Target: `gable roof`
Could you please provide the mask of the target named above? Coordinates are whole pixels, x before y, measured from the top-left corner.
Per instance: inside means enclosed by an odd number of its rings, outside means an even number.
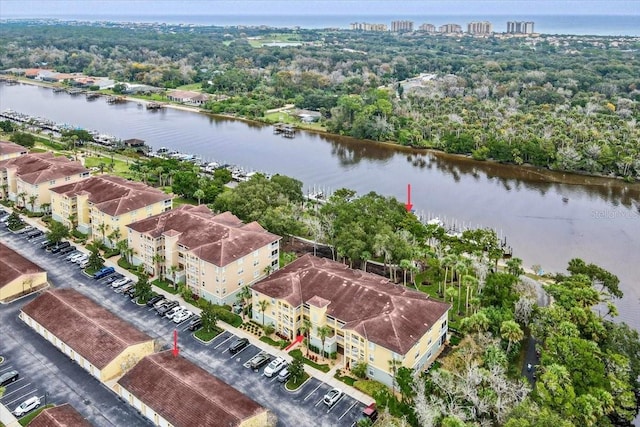
[[[65,177],[89,172],[89,170],[77,162],[70,160],[63,156],[56,157],[50,152],[44,153],[31,153],[11,159],[0,161],[0,170],[15,168],[17,177],[31,184],[37,184]]]
[[[64,404],[51,408],[45,409],[32,420],[28,425],[30,427],[91,427],[92,425],[79,413],[69,404]]]
[[[92,177],[81,181],[52,188],[51,191],[70,197],[80,194],[88,193],[88,200],[99,210],[110,216],[118,216],[156,203],[165,200],[171,200],[171,196],[159,190],[142,183],[133,181],[129,181],[119,177],[107,175],[101,175]]]
[[[27,153],[28,151],[29,150],[25,147],[11,142],[4,141],[0,141],[0,156],[16,153]]]
[[[319,307],[326,307],[326,313],[340,321],[346,323],[343,329],[352,330],[374,343],[402,355],[406,354],[419,340],[449,309],[451,305],[430,299],[428,295],[392,283],[383,277],[350,268],[344,264],[327,259],[305,255],[252,286],[252,290],[276,299],[283,299],[295,307],[305,303]]]
[[[132,345],[150,341],[152,338],[74,289],[63,288],[47,291],[23,307],[22,311],[37,322],[99,369],[104,368],[127,348]]]
[[[280,239],[280,236],[268,232],[256,222],[245,224],[229,211],[215,216],[205,205],[196,206],[184,205],[175,209],[129,224],[127,227],[135,231],[157,238],[163,235],[172,236],[178,234],[178,243],[184,246],[201,259],[220,267],[224,266],[265,246]]]
[[[248,397],[198,366],[181,357],[173,357],[171,350],[146,356],[135,366],[119,379],[118,383],[174,426],[179,427],[239,426],[242,422],[266,411],[266,409]]]
[[[0,288],[5,286],[17,278],[23,275],[43,272],[46,271],[28,259],[1,243],[0,244]]]

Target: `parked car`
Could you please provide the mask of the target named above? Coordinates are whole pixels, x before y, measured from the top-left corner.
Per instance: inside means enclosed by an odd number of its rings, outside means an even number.
[[[57,254],[58,253],[62,250],[66,248],[71,246],[71,244],[67,241],[63,241],[65,242],[60,242],[56,245],[50,248],[50,252],[53,254]]]
[[[41,402],[39,397],[33,396],[21,403],[13,412],[13,413],[18,419],[27,413],[40,406]]]
[[[237,353],[246,347],[249,343],[248,339],[246,338],[239,338],[232,343],[229,348],[229,352],[233,354]]]
[[[369,420],[371,424],[375,423],[378,417],[378,413],[376,405],[376,403],[371,403],[371,404],[364,408],[357,422],[356,421],[356,425],[360,425],[360,424],[365,421],[362,420]]]
[[[83,253],[83,254],[73,259],[73,262],[77,264],[80,264],[84,262],[84,261],[88,261],[89,257],[89,255]]]
[[[173,319],[173,317],[183,311],[187,310],[188,309],[184,306],[177,306],[165,313],[165,317],[169,319]]]
[[[277,357],[277,358],[271,361],[264,371],[264,375],[267,377],[271,377],[287,366],[287,362],[283,359],[279,357]]]
[[[0,387],[5,385],[16,381],[19,377],[19,373],[15,370],[10,370],[12,371],[5,372],[4,374],[0,375]]]
[[[188,326],[189,330],[194,331],[195,331],[201,328],[202,326],[202,321],[200,317],[199,316],[195,316],[190,322]]]
[[[115,281],[123,278],[124,276],[118,273],[111,274],[113,275],[108,276],[104,282],[104,283],[109,285],[113,283]]]
[[[281,383],[283,383],[287,381],[291,375],[291,374],[288,369],[288,365],[279,372],[279,373],[277,377],[277,381]]]
[[[40,247],[45,250],[49,250],[56,245],[56,242],[49,241],[47,237],[47,240],[45,240],[40,243]]]
[[[135,289],[135,284],[131,283],[128,283],[128,284],[121,286],[115,289],[115,292],[118,293],[124,294],[126,292],[132,289]]]
[[[30,232],[34,230],[34,227],[29,225],[24,227],[17,232],[19,234],[24,234]],[[0,219],[0,221],[3,221],[3,219]]]
[[[165,298],[165,299],[159,301],[155,303],[153,307],[157,310],[159,308],[173,301],[170,300]]]
[[[43,235],[44,233],[40,230],[35,230],[26,234],[26,238],[29,240],[33,240],[35,238]]]
[[[252,358],[249,362],[251,369],[258,369],[263,366],[269,362],[271,358],[267,353],[263,352],[261,352]]]
[[[331,407],[342,397],[343,393],[340,389],[334,388],[327,393],[326,393],[323,399],[323,402],[330,407]]]
[[[88,267],[90,262],[88,257],[85,259],[83,259],[78,263],[79,267],[83,269]]]
[[[179,313],[173,316],[173,322],[177,324],[181,323],[190,318],[193,314],[190,310],[184,310]]]
[[[135,297],[136,292],[136,288],[135,284],[125,291],[123,291],[123,295],[125,295],[132,299]]]
[[[179,305],[178,301],[171,301],[161,306],[157,309],[157,313],[158,315],[163,316],[168,312],[174,308]]]
[[[93,278],[97,280],[105,277],[114,273],[116,268],[112,267],[104,267],[95,273]]]
[[[116,280],[112,282],[111,286],[115,289],[117,288],[125,285],[131,281],[130,279],[126,277],[122,277],[121,279]]]
[[[76,250],[75,252],[71,253],[65,258],[67,261],[74,262],[75,259],[84,254],[81,252]]]
[[[147,307],[151,307],[155,305],[157,303],[167,298],[163,295],[159,294],[149,299],[146,304]]]
[[[71,245],[64,248],[63,248],[59,251],[59,255],[65,255],[70,253],[76,251],[76,247],[72,245]]]

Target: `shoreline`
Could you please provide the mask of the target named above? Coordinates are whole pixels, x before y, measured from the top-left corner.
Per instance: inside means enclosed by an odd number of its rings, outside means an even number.
[[[452,153],[432,148],[420,148],[402,145],[389,141],[364,140],[342,135],[331,133],[325,130],[314,129],[296,125],[299,130],[329,137],[343,139],[354,143],[375,144],[401,153],[420,155],[427,154],[444,159],[449,158],[482,166],[508,168],[521,174],[526,175],[528,179],[551,184],[582,185],[601,187],[608,187],[612,185],[635,186],[640,190],[640,180],[630,182],[619,176],[598,175],[569,171],[557,170],[526,164],[517,165],[510,163],[504,163],[491,159],[477,160],[466,154]],[[257,124],[265,126],[272,126],[270,122],[227,114],[212,113],[199,107],[173,103],[169,101],[162,101],[162,105],[167,108],[185,112],[201,114],[216,118],[227,119],[253,124]],[[17,82],[52,89],[61,85],[28,79],[23,77],[16,77]],[[128,102],[141,103],[145,105],[152,102],[161,102],[128,95],[112,95],[120,96]],[[596,182],[583,182],[590,179]],[[111,96],[106,94],[100,94],[104,96]]]

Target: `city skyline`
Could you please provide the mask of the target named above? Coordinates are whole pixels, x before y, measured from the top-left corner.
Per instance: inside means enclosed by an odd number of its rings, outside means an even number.
[[[169,15],[182,16],[194,14],[207,15],[255,15],[272,16],[315,15],[329,16],[362,14],[368,16],[431,15],[467,16],[475,14],[509,16],[529,15],[533,16],[550,15],[640,15],[640,2],[634,0],[592,1],[567,1],[541,0],[534,2],[527,2],[515,0],[498,0],[488,1],[478,0],[430,1],[420,0],[403,2],[370,0],[350,1],[328,0],[321,1],[283,0],[216,1],[194,0],[179,1],[169,0],[88,0],[3,0],[0,9],[0,18],[17,18],[70,17],[87,15],[130,16],[148,16]]]

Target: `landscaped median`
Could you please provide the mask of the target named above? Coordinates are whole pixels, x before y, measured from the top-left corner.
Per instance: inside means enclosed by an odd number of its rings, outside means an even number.
[[[202,328],[198,330],[193,334],[195,338],[202,342],[206,344],[213,340],[216,337],[221,333],[223,332],[223,329],[217,328],[217,327],[208,332],[206,331]]]
[[[289,379],[285,385],[285,388],[290,391],[294,391],[301,387],[310,377],[311,376],[307,373],[303,371],[302,375],[300,377],[297,381],[292,377]]]

